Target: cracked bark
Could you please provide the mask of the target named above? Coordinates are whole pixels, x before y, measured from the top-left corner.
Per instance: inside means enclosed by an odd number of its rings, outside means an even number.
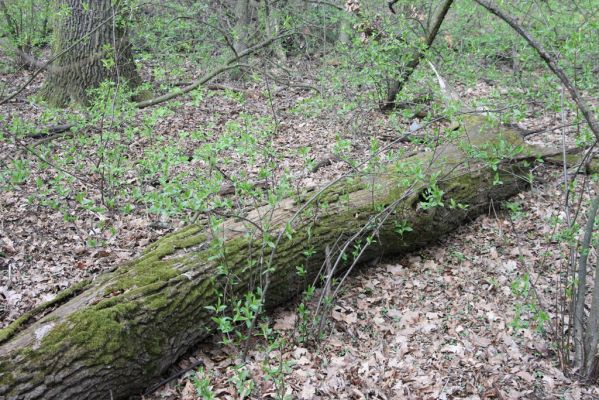
[[[274,211],[263,207],[253,210],[243,219],[232,218],[223,221],[216,233],[201,225],[192,225],[151,245],[144,255],[82,285],[59,302],[0,331],[0,399],[122,399],[142,392],[144,388],[159,380],[162,373],[197,343],[215,331],[207,306],[214,304],[225,278],[218,273],[220,265],[225,264],[238,283],[228,288],[228,296],[242,296],[264,277],[264,269],[247,260],[259,259],[262,247],[261,217],[269,215],[270,237],[276,237],[312,194],[308,192],[305,196],[283,200]],[[394,216],[382,223],[374,244],[359,260],[366,261],[388,254],[397,254],[417,249],[443,237],[459,226],[488,211],[490,203],[503,200],[527,188],[527,183],[520,178],[529,174],[531,158],[504,161],[496,172],[489,165],[468,159],[460,145],[447,144],[436,151],[420,154],[401,161],[402,168],[392,166],[384,173],[335,182],[322,192],[309,215],[299,214],[292,237],[279,243],[270,265],[269,286],[265,300],[267,309],[289,301],[301,292],[316,276],[325,259],[326,250],[340,236],[346,238],[364,230],[379,215],[381,207],[396,205]],[[407,187],[405,181],[413,178],[414,168],[424,166],[428,174],[438,174],[437,185],[443,191],[446,206],[451,198],[468,209],[436,207],[426,210],[419,207],[427,183]],[[471,118],[466,126],[467,144],[483,149],[502,138],[514,144],[521,144],[520,136],[511,129],[486,127],[480,119]],[[399,237],[395,230],[397,220],[409,222],[413,230]],[[307,278],[297,276],[294,268],[302,263],[307,271]],[[497,173],[503,185],[493,185]],[[307,248],[315,253],[306,259]],[[268,253],[262,259],[267,260],[272,256]]]
[[[117,20],[121,16],[118,10],[118,1],[104,0],[91,1],[77,0],[62,0],[58,3],[66,10],[65,15],[57,21],[54,53],[59,53],[83,37],[89,35],[86,39],[77,44],[70,50],[57,59],[48,70],[48,75],[41,94],[51,105],[62,107],[70,102],[87,104],[89,89],[96,88],[105,80],[126,82],[132,87],[137,86],[141,81],[135,66],[131,49],[127,39],[127,32]]]

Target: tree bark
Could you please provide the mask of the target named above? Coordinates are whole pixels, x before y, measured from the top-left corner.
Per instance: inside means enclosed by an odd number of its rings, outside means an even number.
[[[397,95],[402,91],[403,87],[417,67],[418,67],[426,50],[430,48],[436,37],[453,1],[454,0],[444,0],[433,20],[432,26],[430,27],[425,39],[424,49],[415,51],[412,58],[405,67],[401,75],[398,79],[390,80],[387,91],[387,96],[385,101],[381,108],[384,110],[389,110],[394,109]]]
[[[235,7],[235,25],[233,31],[234,38],[233,47],[236,57],[243,53],[248,49],[248,43],[251,25],[251,6],[249,0],[236,0]],[[242,69],[238,68],[231,71],[231,77],[234,79],[238,79],[242,76]],[[246,58],[244,57],[240,57],[239,62],[245,62]]]
[[[522,145],[518,133],[508,129],[489,128],[480,119],[472,118],[465,125],[468,146],[448,144],[436,150],[407,158],[379,174],[339,181],[326,187],[314,202],[312,192],[284,200],[274,209],[263,207],[253,210],[244,218],[226,219],[215,232],[201,225],[192,225],[151,245],[143,256],[76,288],[42,311],[32,314],[0,331],[0,399],[119,399],[139,393],[193,346],[215,330],[207,306],[215,304],[226,278],[218,272],[227,267],[229,277],[235,277],[236,284],[227,283],[228,299],[242,296],[256,287],[265,275],[264,268],[269,268],[268,288],[264,305],[269,308],[290,300],[317,276],[327,251],[339,237],[349,238],[363,231],[377,240],[360,258],[364,261],[377,257],[414,250],[442,237],[460,225],[487,211],[490,204],[510,197],[527,187],[526,177],[530,169],[529,156],[493,163],[478,162],[465,153],[496,155],[492,148],[505,149],[505,144]],[[278,243],[274,255],[270,246],[264,246],[264,234],[256,227],[265,226],[264,216],[268,216],[269,238],[277,237],[296,213],[303,209],[293,224],[293,233]],[[443,206],[428,208],[421,205],[427,199],[428,177],[414,185],[422,175],[431,177],[434,173],[437,187],[443,191]],[[394,213],[386,220],[379,220],[380,209],[394,205]],[[408,223],[413,231],[396,233],[397,222]],[[300,278],[296,272],[297,265],[304,265],[308,276]],[[272,261],[267,267],[250,261],[259,259]],[[376,233],[371,226],[374,220],[381,223]],[[498,177],[504,184],[493,185]],[[449,204],[464,205],[452,209]]]
[[[599,276],[599,272],[596,266],[594,277],[594,285],[591,296],[591,308],[589,312],[588,318],[584,321],[584,302],[586,295],[586,280],[580,282],[578,290],[579,294],[577,302],[577,309],[574,318],[579,321],[578,328],[579,337],[574,337],[575,340],[579,339],[583,345],[582,349],[576,346],[577,354],[574,355],[581,358],[581,363],[577,365],[585,378],[589,384],[596,384],[599,376]],[[590,250],[593,237],[597,235],[595,228],[599,207],[599,197],[595,197],[592,202],[589,211],[587,225],[580,253],[579,268],[580,274],[584,273],[586,275],[588,256]]]
[[[57,21],[54,53],[60,53],[76,43],[71,49],[58,58],[48,70],[48,75],[41,94],[51,105],[62,107],[70,102],[87,104],[89,89],[96,88],[101,82],[108,80],[126,82],[133,87],[138,85],[141,81],[135,66],[131,49],[127,39],[127,33],[120,20],[119,1],[107,0],[86,1],[82,0],[61,0],[57,2],[69,12]]]
[[[273,10],[269,0],[264,0],[262,9],[263,11],[263,16],[265,27],[266,37],[274,37],[278,36],[280,31],[279,22],[279,18],[277,14],[277,10]],[[287,55],[280,42],[274,42],[272,49],[274,54],[279,61],[287,61]]]

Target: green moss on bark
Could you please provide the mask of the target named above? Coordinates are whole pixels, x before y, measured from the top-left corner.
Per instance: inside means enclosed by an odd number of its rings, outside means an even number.
[[[58,293],[55,298],[36,307],[32,310],[26,313],[4,328],[0,330],[0,345],[11,338],[17,333],[26,327],[33,319],[49,309],[60,305],[70,298],[78,294],[92,283],[91,281],[86,279]]]
[[[250,258],[269,260],[273,250],[264,243],[258,229],[234,219],[223,222],[216,240],[203,226],[193,225],[154,243],[143,256],[96,280],[93,286],[71,302],[78,306],[30,327],[40,330],[39,340],[18,347],[0,357],[0,396],[15,396],[50,384],[55,393],[60,393],[63,383],[45,378],[65,373],[75,386],[95,376],[115,391],[115,399],[135,393],[143,384],[156,377],[184,351],[213,330],[214,325],[205,306],[213,305],[222,284],[219,265],[225,264],[228,269],[227,298],[239,297],[254,289],[265,268],[272,268],[266,306],[273,306],[291,298],[313,279],[325,259],[324,248],[339,237],[347,238],[359,232],[366,223],[382,221],[378,211],[401,199],[394,214],[385,222],[376,238],[377,244],[368,251],[363,259],[380,255],[381,251],[397,252],[418,247],[437,239],[487,207],[490,199],[502,199],[525,187],[517,178],[526,170],[518,165],[497,172],[506,185],[496,188],[492,184],[495,172],[487,165],[463,165],[459,148],[445,148],[441,157],[435,154],[413,157],[383,173],[332,185],[310,207],[312,212],[299,215],[293,227],[295,231],[290,239],[285,236],[276,249],[272,265],[253,265]],[[443,202],[453,200],[470,206],[469,210],[450,210],[447,205],[424,210],[419,205],[422,193],[433,180],[444,193]],[[271,213],[273,220],[270,241],[302,205],[290,200]],[[399,236],[394,230],[395,219],[410,223],[413,230]],[[95,400],[106,395],[90,383],[86,383],[86,396]],[[305,263],[309,278],[298,278],[294,267]],[[431,163],[431,157],[435,157],[433,173],[438,172],[436,180],[424,173]],[[131,387],[121,387],[123,376],[136,378]],[[16,383],[13,371],[24,377],[22,382]],[[257,210],[249,215],[254,218],[267,213]],[[310,257],[306,257],[305,249],[312,248],[316,252]],[[485,143],[472,136],[471,143]],[[56,394],[51,399],[65,399]]]

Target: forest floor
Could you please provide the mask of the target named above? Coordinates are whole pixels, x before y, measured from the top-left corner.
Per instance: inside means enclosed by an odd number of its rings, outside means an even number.
[[[319,343],[302,343],[298,335],[295,305],[280,309],[270,316],[276,336],[285,339],[285,346],[266,352],[260,340],[249,353],[245,368],[255,385],[251,398],[272,398],[285,393],[300,399],[599,399],[598,387],[587,387],[560,372],[552,329],[559,318],[556,301],[563,286],[561,277],[565,269],[567,249],[555,241],[551,220],[565,216],[562,169],[555,166],[538,166],[534,186],[505,205],[497,204],[492,210],[427,249],[361,269],[352,275],[329,317]],[[2,326],[81,279],[92,277],[136,256],[152,241],[184,225],[189,218],[161,218],[140,207],[129,213],[102,213],[74,208],[78,218],[68,220],[61,211],[28,200],[37,193],[36,177],[49,181],[53,172],[34,168],[28,181],[0,192],[0,299],[4,308]],[[211,126],[215,136],[204,140],[216,140],[226,123],[244,113],[257,117],[275,114],[278,119],[272,146],[279,157],[274,176],[295,170],[295,186],[320,186],[350,170],[346,163],[336,160],[312,173],[306,167],[306,159],[317,161],[332,153],[339,136],[350,143],[345,155],[359,161],[369,158],[372,138],[388,143],[419,120],[408,118],[397,121],[371,107],[341,118],[333,112],[312,117],[291,111],[310,91],[279,86],[268,88],[226,82],[241,89],[244,101],[218,89],[198,105],[183,97],[173,113],[160,118],[151,138],[139,137],[129,143],[130,159],[142,159],[149,141]],[[145,399],[197,399],[197,383],[208,376],[217,399],[240,399],[235,383],[240,374],[240,348],[220,345],[216,336],[174,367],[171,373],[202,360],[204,373],[193,370],[159,388]],[[541,112],[521,123],[521,129],[547,128],[527,139],[530,143],[561,147],[561,115]],[[26,99],[41,86],[41,75],[26,91],[0,109],[10,122],[17,115],[38,125],[44,110]],[[257,180],[259,170],[246,170],[246,159],[231,152],[219,168],[226,174]],[[0,141],[0,166],[9,165],[34,139]],[[94,185],[94,147],[81,147],[91,162],[76,172],[88,180],[74,185]],[[482,81],[474,88],[454,88],[464,100],[484,95],[492,88]],[[26,80],[26,72],[1,75],[0,80],[15,87]],[[178,142],[181,154],[191,154],[197,143],[189,137]],[[56,155],[73,144],[71,138],[55,139],[52,150]],[[597,185],[581,175],[576,180],[587,187],[584,198],[599,191]],[[99,203],[102,192],[87,188],[91,200]],[[417,149],[418,145],[398,141],[396,148]],[[180,169],[207,168],[192,161]],[[277,377],[273,370],[282,365],[289,367]],[[547,312],[548,322],[539,321],[541,308]],[[138,112],[139,121],[151,113],[151,109]],[[301,147],[310,148],[307,154],[300,156]],[[90,246],[90,239],[98,239],[99,245]],[[584,222],[584,208],[579,217]]]

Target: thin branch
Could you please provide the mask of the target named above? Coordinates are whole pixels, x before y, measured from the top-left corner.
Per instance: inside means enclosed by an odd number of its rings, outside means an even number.
[[[549,68],[559,79],[568,91],[573,100],[581,111],[591,130],[599,142],[599,122],[588,106],[579,92],[551,55],[544,49],[542,45],[538,42],[525,30],[520,25],[516,20],[502,11],[497,7],[486,0],[473,0],[477,3],[504,21],[533,47]]]
[[[187,367],[182,369],[181,370],[162,380],[148,388],[143,394],[145,396],[149,396],[157,390],[162,386],[182,376],[186,373],[196,368],[196,367],[205,365],[202,359],[196,361]]]
[[[136,103],[136,107],[140,109],[158,104],[194,90],[223,72],[240,66],[237,61],[269,45],[273,42],[282,38],[292,35],[292,33],[287,33],[267,39],[241,52],[227,61],[224,65],[220,67],[185,87],[155,98],[149,100]]]

